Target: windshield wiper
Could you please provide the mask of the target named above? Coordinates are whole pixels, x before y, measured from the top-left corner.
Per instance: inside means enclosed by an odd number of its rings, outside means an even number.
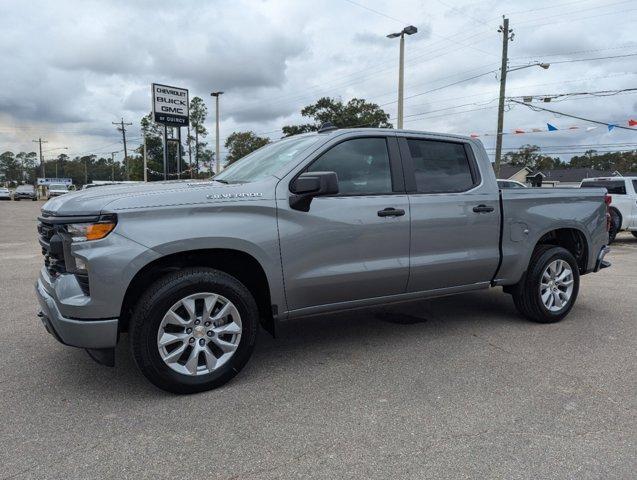
[[[225,184],[229,184],[230,183],[226,180],[220,179],[215,179],[213,178],[212,180],[217,182]]]

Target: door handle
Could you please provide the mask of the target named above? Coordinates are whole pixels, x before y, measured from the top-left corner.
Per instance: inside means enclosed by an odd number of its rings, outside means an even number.
[[[482,204],[477,206],[473,207],[473,212],[478,213],[487,213],[495,211],[494,207],[489,206]]]
[[[382,210],[379,210],[377,213],[379,217],[397,216],[401,216],[405,215],[405,210],[403,209],[398,209],[391,207],[389,207]]]

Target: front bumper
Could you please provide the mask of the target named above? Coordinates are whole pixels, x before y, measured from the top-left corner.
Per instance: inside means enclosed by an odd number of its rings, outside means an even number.
[[[117,343],[118,329],[118,319],[80,320],[73,319],[62,316],[53,297],[46,290],[39,278],[35,286],[37,296],[41,309],[39,316],[48,332],[54,336],[57,340],[66,345],[89,349],[102,349],[115,347]]]

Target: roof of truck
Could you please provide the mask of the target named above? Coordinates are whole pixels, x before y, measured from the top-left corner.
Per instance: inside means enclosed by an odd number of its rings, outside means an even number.
[[[358,127],[356,128],[337,128],[316,132],[316,134],[323,135],[337,135],[345,133],[357,132],[366,133],[374,133],[385,134],[390,133],[409,134],[433,136],[458,139],[465,141],[468,140],[476,140],[467,135],[463,135],[437,132],[401,129],[375,128],[370,128]]]

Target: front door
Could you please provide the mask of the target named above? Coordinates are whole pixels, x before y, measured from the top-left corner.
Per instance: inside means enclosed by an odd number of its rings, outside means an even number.
[[[277,207],[283,270],[287,302],[291,311],[405,293],[409,271],[409,201],[404,189],[397,144],[394,136],[365,136],[357,138],[348,138],[331,144],[314,158],[303,171],[332,171],[337,173],[339,184],[339,195],[313,198],[308,213],[292,209],[289,204],[289,179],[285,179],[277,186]]]

